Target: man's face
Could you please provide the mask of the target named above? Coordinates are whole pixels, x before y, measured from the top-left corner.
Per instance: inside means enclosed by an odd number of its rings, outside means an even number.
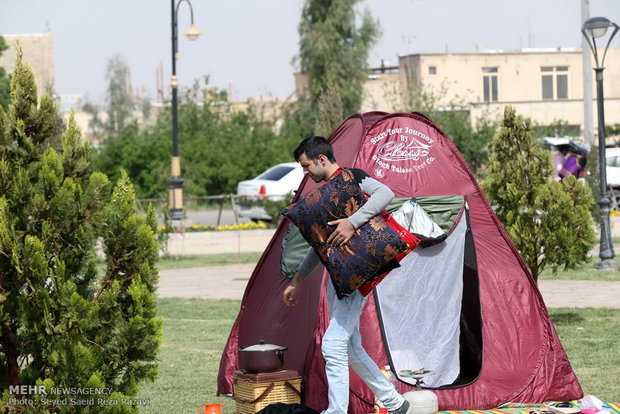
[[[303,169],[304,174],[309,176],[312,180],[318,183],[327,179],[329,177],[325,177],[327,170],[321,158],[325,156],[320,155],[318,159],[314,159],[312,160],[307,157],[305,153],[302,153],[299,158],[299,162]]]

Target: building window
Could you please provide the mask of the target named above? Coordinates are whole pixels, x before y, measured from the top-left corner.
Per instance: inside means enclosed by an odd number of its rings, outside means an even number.
[[[498,102],[498,67],[493,67],[491,68],[482,68],[483,76],[483,90],[484,102]]]
[[[542,93],[542,100],[553,100],[568,99],[568,66],[549,66],[545,67],[541,67]]]
[[[429,66],[428,71],[429,75],[436,75],[437,73],[437,67],[435,66]]]

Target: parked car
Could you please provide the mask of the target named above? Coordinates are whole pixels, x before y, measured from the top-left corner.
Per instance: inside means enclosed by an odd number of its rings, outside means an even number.
[[[254,220],[270,220],[271,218],[260,204],[260,201],[267,200],[275,201],[284,199],[284,197],[293,192],[298,188],[304,176],[302,167],[297,162],[286,163],[278,164],[268,169],[253,179],[239,182],[237,187],[236,212],[239,217],[245,217]]]
[[[617,147],[613,148],[606,148],[606,164],[607,184],[616,187],[620,187],[620,148]]]

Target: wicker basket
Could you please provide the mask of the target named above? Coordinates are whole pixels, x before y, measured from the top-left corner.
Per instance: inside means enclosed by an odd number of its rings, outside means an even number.
[[[296,403],[300,403],[301,398],[301,378],[297,372],[293,370],[284,370],[272,373],[248,374],[237,370],[233,376],[233,381],[234,393],[233,397],[236,402],[236,414],[254,414],[269,405],[278,402],[290,404]]]

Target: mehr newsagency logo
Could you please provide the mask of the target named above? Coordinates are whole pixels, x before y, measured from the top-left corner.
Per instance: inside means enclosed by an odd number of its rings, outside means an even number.
[[[422,169],[434,162],[435,158],[430,156],[432,145],[435,141],[424,133],[407,127],[401,128],[386,129],[370,139],[371,144],[379,146],[372,158],[375,164],[373,172],[376,177],[381,178],[389,171],[400,174],[408,174]]]
[[[19,411],[29,412],[29,409],[21,408],[16,407],[43,407],[47,410],[51,410],[56,407],[64,406],[68,407],[83,406],[143,406],[150,405],[150,399],[126,398],[115,398],[112,388],[84,387],[47,387],[43,385],[9,385],[9,392],[17,397],[9,398],[7,402],[11,406]]]

